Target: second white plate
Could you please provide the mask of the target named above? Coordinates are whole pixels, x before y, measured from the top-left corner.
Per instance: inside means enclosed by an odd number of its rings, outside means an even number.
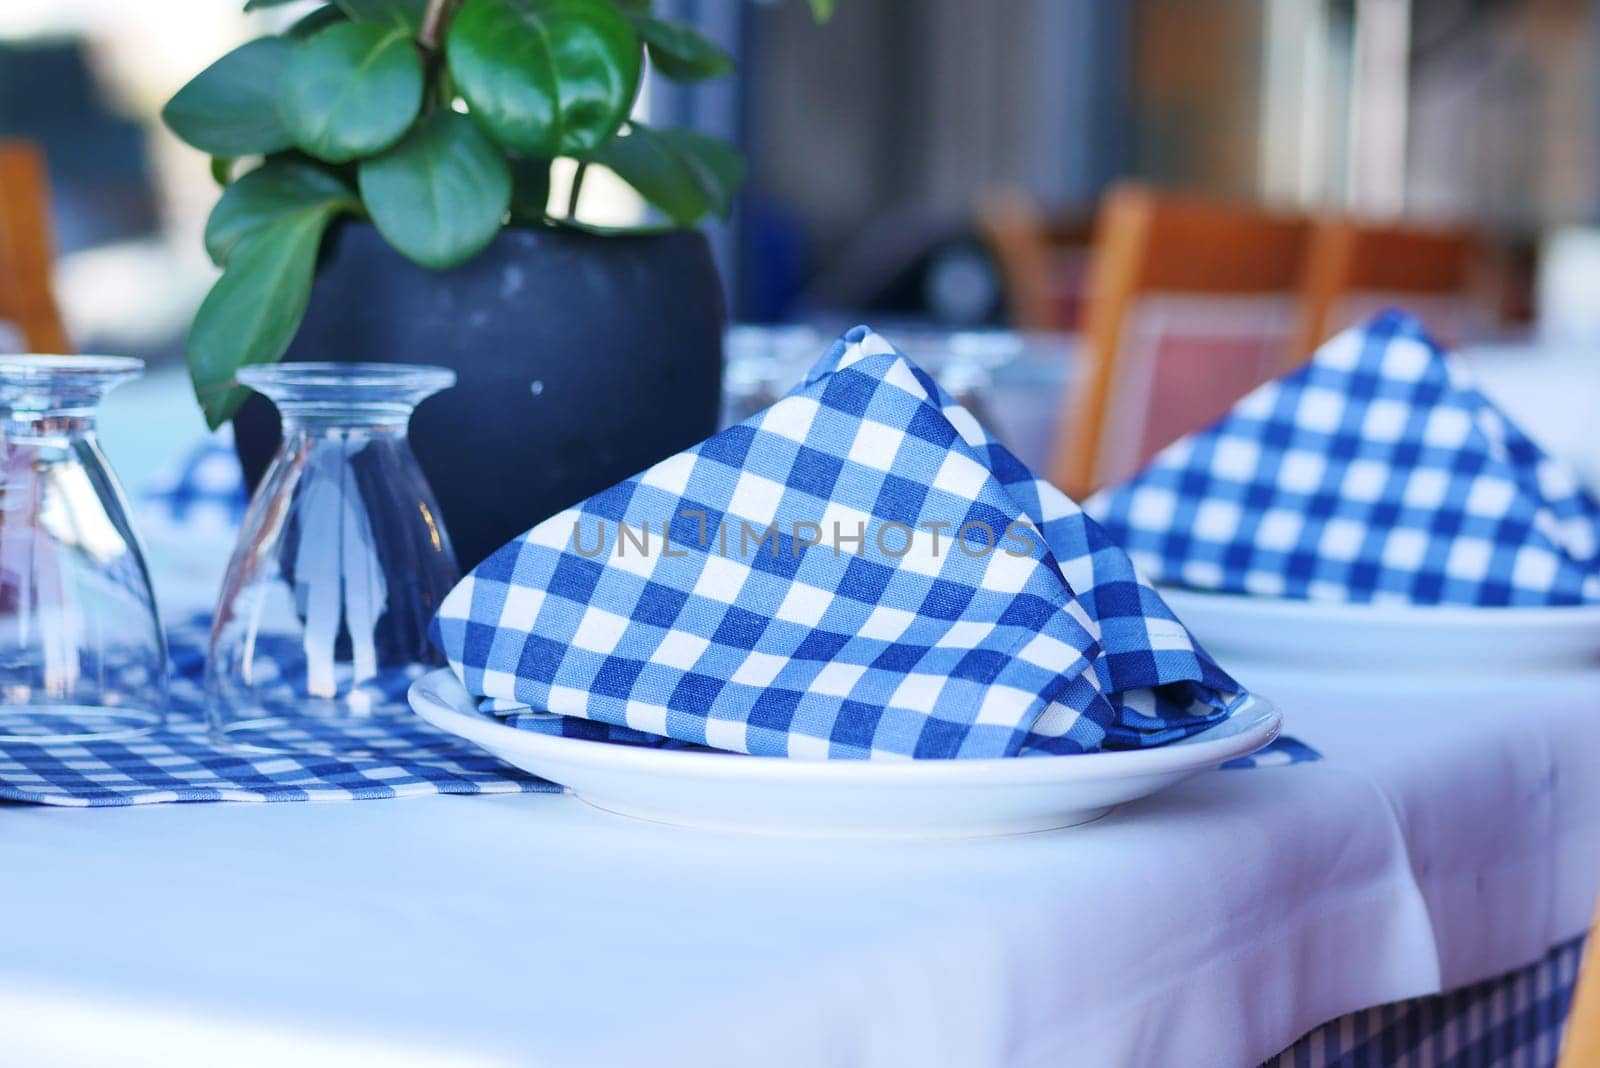
[[[1222,724],[1177,743],[1152,749],[1052,757],[894,762],[803,760],[636,747],[561,737],[516,729],[478,711],[473,700],[451,671],[439,668],[413,683],[409,697],[414,710],[432,725],[472,741],[508,763],[571,789],[579,798],[599,808],[647,820],[708,828],[798,835],[874,837],[968,837],[1029,832],[1074,825],[1097,818],[1116,805],[1163,790],[1188,777],[1264,747],[1277,736],[1282,717],[1269,702],[1253,697]]]
[[[1600,606],[1537,608],[1492,608],[1336,603],[1209,593],[1162,587],[1161,595],[1198,640],[1224,666],[1249,663],[1312,669],[1366,669],[1403,672],[1445,670],[1461,673],[1490,673],[1583,668],[1600,664]]]

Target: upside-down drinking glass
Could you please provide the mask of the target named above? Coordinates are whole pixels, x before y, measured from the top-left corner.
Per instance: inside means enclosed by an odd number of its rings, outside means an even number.
[[[131,525],[125,499],[95,439],[95,410],[107,389],[142,374],[142,360],[115,357],[0,355],[0,655],[0,742],[58,743],[120,739],[144,734],[163,725],[167,702],[167,649],[141,547]]]
[[[444,368],[367,363],[298,363],[243,369],[238,380],[275,402],[283,424],[283,441],[254,496],[225,578],[211,634],[206,683],[208,715],[214,740],[246,749],[317,753],[344,757],[393,756],[437,748],[405,702],[408,683],[443,660],[427,638],[430,620],[460,574],[435,501],[407,441],[407,425],[416,404],[455,383],[455,374]]]

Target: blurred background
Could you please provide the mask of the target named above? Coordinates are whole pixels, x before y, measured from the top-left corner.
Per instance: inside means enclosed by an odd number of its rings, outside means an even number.
[[[1145,377],[1190,388],[1180,365],[1204,366],[1231,335],[1249,334],[1260,355],[1200,412],[1208,413],[1281,364],[1273,345],[1297,353],[1364,308],[1401,293],[1455,344],[1534,338],[1580,350],[1600,340],[1600,209],[1600,13],[1590,0],[844,0],[829,23],[814,24],[804,3],[657,0],[658,12],[691,21],[739,59],[739,75],[693,88],[649,83],[640,105],[652,122],[690,125],[737,142],[749,157],[750,179],[731,219],[710,228],[730,306],[730,419],[781,389],[785,347],[814,356],[814,335],[864,318],[914,347],[965,353],[951,375],[1017,437],[1019,449],[1080,491],[1108,479],[1180,431],[1148,384],[1136,401],[1148,414],[1119,442],[1064,444],[1056,392],[1036,385],[1108,378],[1114,354],[1146,344]],[[55,295],[74,349],[139,354],[158,366],[179,364],[188,321],[213,278],[199,235],[217,192],[204,159],[163,130],[157,113],[171,93],[230,46],[293,21],[310,3],[245,14],[230,0],[6,0],[0,7],[0,136],[37,143],[48,166]],[[1254,227],[1287,220],[1297,229],[1267,268],[1237,279],[1211,262],[1219,249],[1271,246]],[[588,186],[584,213],[602,223],[643,220],[645,209],[624,186]],[[1031,414],[982,393],[1002,363],[1036,400]],[[1106,250],[1119,246],[1146,265],[1113,279]],[[1135,403],[1103,383],[1090,390],[1101,408]],[[1149,338],[1187,334],[1187,350]],[[1125,191],[1121,223],[1106,210]]]

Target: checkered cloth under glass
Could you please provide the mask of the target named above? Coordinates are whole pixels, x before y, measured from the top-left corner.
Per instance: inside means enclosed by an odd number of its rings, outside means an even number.
[[[479,750],[414,719],[326,726],[313,735],[302,732],[280,738],[284,745],[318,745],[344,751],[368,748],[396,754],[378,759],[347,759],[306,754],[253,754],[221,749],[208,742],[204,718],[203,670],[209,621],[202,616],[169,633],[174,663],[168,729],[142,738],[65,744],[10,744],[0,747],[0,800],[80,807],[102,807],[182,801],[330,801],[438,794],[474,794],[559,791],[559,787],[513,769]],[[398,696],[408,681],[398,677],[388,682],[389,696]]]
[[[1306,366],[1247,395],[1218,424],[1166,447],[1135,479],[1091,498],[1085,507],[1128,552],[1143,573],[1159,582],[1232,593],[1342,601],[1491,606],[1549,606],[1600,603],[1600,505],[1471,385],[1465,372],[1432,341],[1414,318],[1391,311],[1326,343]]]
[[[436,637],[467,689],[518,727],[617,740],[659,739],[765,755],[849,758],[949,758],[1072,753],[1163,744],[1202,731],[1228,715],[1244,691],[1206,655],[1108,537],[1072,501],[1035,476],[920,370],[876,334],[857,327],[836,344],[795,391],[765,411],[542,523],[486,560],[447,597],[436,621]]]

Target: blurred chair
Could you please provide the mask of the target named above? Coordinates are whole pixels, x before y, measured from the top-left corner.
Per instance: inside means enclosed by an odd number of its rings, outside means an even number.
[[[1233,402],[1292,363],[1301,267],[1309,225],[1305,220],[1252,207],[1126,185],[1113,189],[1104,200],[1095,233],[1084,332],[1084,369],[1057,430],[1051,477],[1075,498],[1131,475],[1163,445],[1220,417]]]
[[[1295,350],[1304,357],[1337,332],[1393,305],[1415,314],[1448,346],[1481,336],[1492,328],[1495,316],[1481,290],[1487,265],[1486,250],[1476,234],[1468,230],[1368,224],[1340,218],[1319,219],[1313,226],[1306,255],[1303,317]]]
[[[13,326],[33,352],[67,353],[68,343],[50,283],[53,256],[50,237],[48,188],[43,163],[37,151],[26,142],[0,141],[0,320]]]
[[[1019,330],[1056,332],[1076,329],[1084,294],[1093,226],[1087,219],[1070,216],[1048,218],[1025,192],[1009,188],[989,192],[980,199],[977,212],[977,229],[1001,275],[1009,324]]]
[[[1589,930],[1587,943],[1567,1021],[1557,1068],[1592,1068],[1600,1064],[1600,910]]]

